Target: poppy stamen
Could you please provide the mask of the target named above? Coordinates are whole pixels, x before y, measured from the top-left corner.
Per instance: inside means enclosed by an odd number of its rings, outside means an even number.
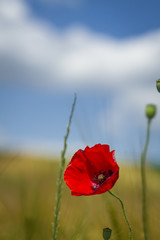
[[[97,184],[101,184],[113,174],[112,170],[108,170],[108,172],[101,170],[97,173],[99,174],[95,174],[94,179],[93,181]]]
[[[100,182],[106,180],[106,176],[105,175],[101,173],[101,174],[98,175],[98,181]]]

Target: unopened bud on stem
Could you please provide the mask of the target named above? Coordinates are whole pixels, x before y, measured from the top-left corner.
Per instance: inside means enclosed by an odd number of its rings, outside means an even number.
[[[156,80],[156,86],[159,93],[160,91],[160,79]]]
[[[155,116],[156,112],[156,105],[152,104],[148,104],[146,107],[146,108],[145,112],[148,119],[151,119]]]
[[[103,231],[103,236],[104,240],[109,240],[110,239],[112,230],[108,228],[104,228]]]

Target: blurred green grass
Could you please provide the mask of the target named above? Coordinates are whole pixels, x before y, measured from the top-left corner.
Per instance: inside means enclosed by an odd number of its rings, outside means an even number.
[[[26,156],[16,156],[13,160],[11,155],[1,155],[0,160],[0,240],[52,240],[52,226],[55,202],[59,162],[48,159],[43,159]],[[121,206],[117,200],[107,193],[100,195],[86,197],[82,196],[81,197],[71,196],[70,191],[64,183],[61,205],[60,223],[58,239],[73,240],[93,240],[102,239],[102,229],[108,227],[112,229],[112,240],[123,240],[128,239],[128,229],[122,213]],[[141,187],[140,170],[138,166],[134,165],[124,166],[120,166],[120,177],[112,191],[119,196],[124,202],[128,216],[134,232],[134,239],[139,240],[143,239],[142,225],[141,220]],[[160,239],[160,220],[159,216],[160,210],[160,169],[151,167],[147,169],[147,190],[148,209],[150,233],[153,239]]]

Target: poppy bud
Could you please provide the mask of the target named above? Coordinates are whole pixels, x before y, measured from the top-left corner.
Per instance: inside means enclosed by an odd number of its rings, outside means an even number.
[[[156,105],[152,104],[148,104],[146,107],[146,108],[145,112],[148,119],[151,119],[155,116],[156,112]]]
[[[110,239],[112,230],[108,228],[104,228],[103,231],[103,236],[104,240],[109,240]]]
[[[160,79],[156,80],[156,86],[159,93],[160,91]]]

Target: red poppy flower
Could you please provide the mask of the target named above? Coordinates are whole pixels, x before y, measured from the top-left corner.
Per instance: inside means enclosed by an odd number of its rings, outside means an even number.
[[[105,192],[109,190],[113,187],[119,176],[119,167],[116,162],[114,156],[114,151],[110,152],[109,145],[104,145],[98,144],[90,148],[88,146],[83,150],[79,150],[75,153],[67,167],[64,174],[64,179],[68,187],[70,188],[72,195],[80,196],[81,195],[91,195],[100,194]]]

